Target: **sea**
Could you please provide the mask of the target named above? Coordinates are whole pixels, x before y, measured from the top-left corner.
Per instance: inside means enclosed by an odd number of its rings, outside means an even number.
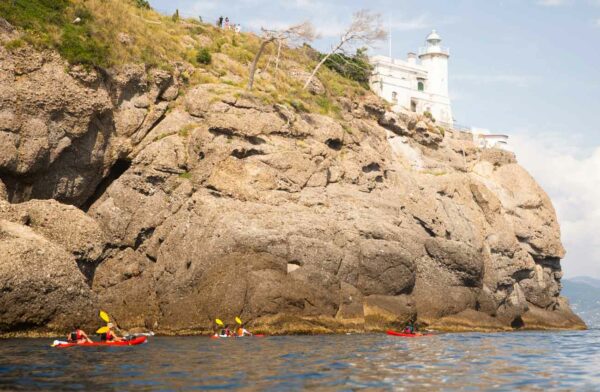
[[[151,337],[145,345],[124,347],[78,347],[59,349],[50,347],[53,339],[14,339],[0,340],[0,390],[47,391],[192,391],[215,390],[260,391],[360,391],[600,391],[600,329],[586,331],[568,332],[456,333],[414,338],[405,338],[374,334],[256,337],[251,338],[211,339],[207,337]]]

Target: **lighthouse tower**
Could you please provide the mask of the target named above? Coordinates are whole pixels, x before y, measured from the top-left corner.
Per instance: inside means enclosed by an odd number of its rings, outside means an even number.
[[[450,113],[448,79],[448,62],[450,54],[448,48],[442,48],[441,43],[442,39],[434,29],[426,39],[426,46],[419,51],[419,57],[422,66],[426,69],[428,74],[426,90],[429,94],[437,95],[436,100],[448,101],[448,105],[435,105],[431,108],[435,117],[445,122],[452,123],[452,113]]]
[[[449,50],[441,48],[441,38],[435,30],[433,30],[426,39],[426,46],[420,50],[419,55],[422,66],[426,68],[428,72],[428,92],[444,96],[448,96],[448,68]]]

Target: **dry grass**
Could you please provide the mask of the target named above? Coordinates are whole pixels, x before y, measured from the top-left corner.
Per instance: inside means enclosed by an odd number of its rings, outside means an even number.
[[[109,63],[114,65],[137,62],[143,62],[151,66],[166,66],[173,61],[182,61],[187,59],[188,53],[194,49],[194,44],[183,38],[190,35],[182,23],[176,23],[170,18],[161,16],[154,11],[139,8],[126,1],[120,0],[76,0],[83,6],[87,7],[94,17],[92,25],[93,33],[101,42],[110,43],[109,58]],[[120,41],[119,37],[126,35],[133,41],[129,44]]]
[[[24,11],[18,16],[29,42],[35,41],[38,34],[38,44],[57,48],[71,62],[107,67],[131,63],[144,63],[148,66],[171,69],[176,62],[187,63],[196,69],[187,79],[189,86],[205,83],[222,83],[244,89],[249,75],[249,66],[260,44],[260,38],[251,33],[238,34],[190,19],[173,20],[150,9],[141,8],[128,0],[59,0],[64,7],[59,13],[53,10],[57,22],[44,22],[48,17],[30,4],[43,0],[16,0],[23,4]],[[291,77],[291,70],[311,71],[319,55],[308,47],[293,48],[283,47],[278,69],[275,68],[276,44],[268,46],[258,65],[259,69],[252,93],[267,104],[281,103],[300,111],[316,112],[339,118],[340,111],[339,98],[344,97],[354,100],[367,93],[365,88],[323,66],[318,75],[325,88],[325,93],[317,96],[303,90],[304,80]],[[197,63],[198,53],[202,50],[209,50],[212,61],[208,64]],[[76,26],[69,22],[79,15],[83,16],[83,21]],[[36,19],[31,28],[26,29],[27,21]]]

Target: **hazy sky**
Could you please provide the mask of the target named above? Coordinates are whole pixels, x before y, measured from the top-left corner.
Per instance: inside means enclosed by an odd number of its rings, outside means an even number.
[[[423,45],[424,38],[431,29],[436,28],[451,51],[449,80],[454,116],[459,123],[510,134],[512,147],[521,163],[526,167],[550,195],[557,210],[567,253],[563,266],[566,276],[589,275],[600,278],[600,0],[372,0],[368,2],[353,0],[229,0],[149,0],[154,8],[169,14],[177,7],[185,16],[202,16],[205,21],[214,21],[220,15],[226,16],[246,30],[287,25],[308,19],[316,25],[323,37],[315,46],[323,51],[349,20],[353,12],[365,7],[383,14],[386,22],[392,26],[392,48],[394,57],[404,58],[406,53]],[[371,52],[388,54],[387,42]]]

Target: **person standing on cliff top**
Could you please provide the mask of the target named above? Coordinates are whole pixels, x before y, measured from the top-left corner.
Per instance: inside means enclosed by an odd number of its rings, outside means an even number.
[[[223,18],[224,17],[220,16],[217,21],[217,26],[218,28],[222,28],[223,26]]]

